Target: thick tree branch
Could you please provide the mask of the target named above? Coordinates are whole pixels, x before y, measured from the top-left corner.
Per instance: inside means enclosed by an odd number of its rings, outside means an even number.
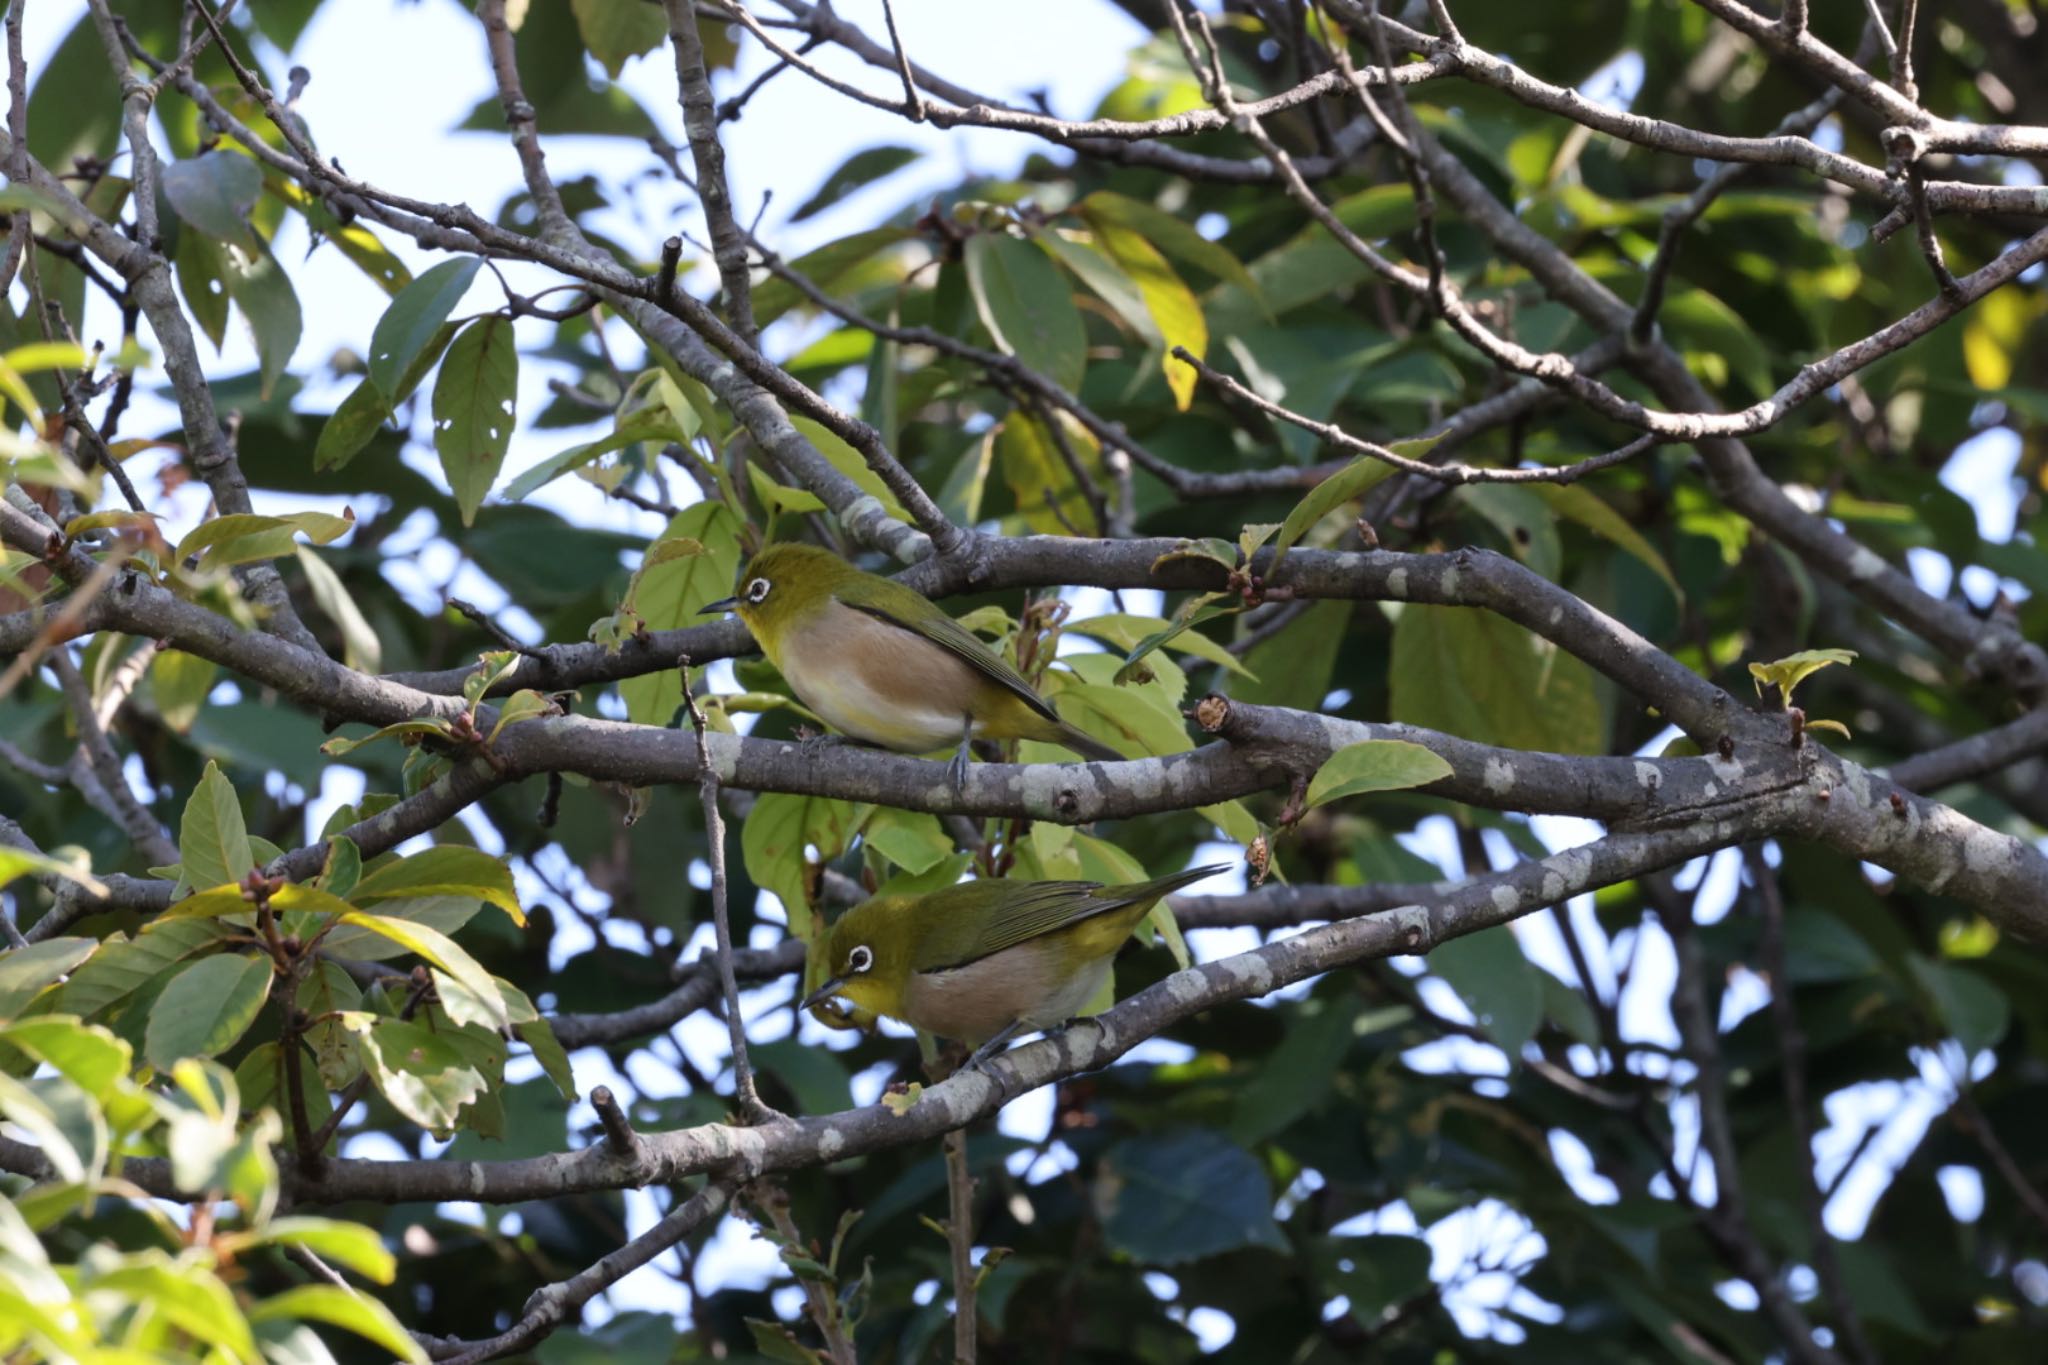
[[[285,1173],[285,1190],[297,1205],[365,1200],[388,1203],[450,1199],[505,1203],[588,1191],[673,1183],[701,1173],[735,1181],[825,1164],[938,1136],[997,1111],[1010,1100],[1062,1078],[1106,1067],[1142,1041],[1191,1016],[1367,959],[1423,953],[1440,943],[1506,922],[1550,903],[1666,868],[1758,832],[1753,823],[1741,819],[1726,827],[1615,834],[1582,847],[1467,881],[1439,900],[1314,928],[1247,952],[1186,969],[1051,1038],[1011,1049],[990,1069],[965,1073],[922,1092],[916,1104],[901,1114],[883,1105],[752,1128],[715,1124],[663,1134],[643,1134],[644,1156],[622,1160],[602,1142],[575,1152],[500,1162],[328,1160],[317,1175]],[[179,1198],[163,1159],[137,1158],[123,1162],[123,1175],[154,1195]],[[40,1178],[49,1167],[33,1146],[0,1137],[0,1168]]]

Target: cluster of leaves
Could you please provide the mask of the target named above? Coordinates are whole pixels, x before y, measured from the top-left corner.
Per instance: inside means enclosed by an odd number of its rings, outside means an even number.
[[[325,1217],[277,1215],[278,1171],[272,1149],[284,1130],[274,1106],[275,1078],[245,1063],[240,1076],[198,1056],[205,1040],[188,1047],[152,1038],[144,1065],[125,1032],[84,1018],[89,1002],[71,996],[83,973],[56,984],[96,955],[92,941],[54,939],[11,953],[0,965],[0,1114],[38,1145],[51,1177],[0,1202],[0,1345],[13,1358],[95,1361],[213,1357],[237,1362],[333,1360],[315,1325],[358,1335],[404,1361],[424,1362],[424,1353],[381,1300],[338,1283],[292,1283],[282,1258],[293,1251],[384,1285],[395,1277],[396,1257],[374,1229]],[[193,1205],[177,1217],[151,1201],[120,1173],[126,1158],[158,1158]],[[164,1049],[189,1054],[159,1066],[155,1059]],[[184,1031],[183,1021],[166,1011],[167,1030]]]

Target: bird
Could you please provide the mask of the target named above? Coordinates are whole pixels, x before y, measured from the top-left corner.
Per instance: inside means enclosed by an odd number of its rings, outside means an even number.
[[[1060,745],[1091,760],[1119,761],[1124,755],[1062,719],[1019,673],[931,601],[902,584],[860,570],[829,550],[801,543],[787,541],[763,548],[741,572],[736,595],[705,606],[703,615],[734,610],[803,703],[830,725],[855,740],[902,753],[927,753],[958,743],[948,771],[956,791],[964,784],[972,739],[1031,739]]]
[[[894,1017],[935,1035],[976,1046],[962,1069],[976,1069],[1021,1032],[1050,1029],[1070,1021],[1105,986],[1116,952],[1153,906],[1168,894],[1225,869],[1218,863],[1139,883],[1113,886],[1089,881],[972,880],[923,895],[878,895],[853,908],[832,924],[824,952],[830,976],[798,1006],[807,1012],[837,997],[866,1012]]]

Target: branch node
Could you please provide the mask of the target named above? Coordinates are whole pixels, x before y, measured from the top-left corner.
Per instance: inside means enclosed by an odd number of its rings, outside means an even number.
[[[644,1149],[640,1139],[613,1093],[607,1086],[599,1085],[591,1091],[590,1100],[604,1131],[606,1146],[614,1155],[624,1160],[636,1162],[642,1157]]]

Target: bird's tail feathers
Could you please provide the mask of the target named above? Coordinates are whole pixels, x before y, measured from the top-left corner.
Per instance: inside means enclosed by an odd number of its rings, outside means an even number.
[[[1126,887],[1110,889],[1122,893],[1131,902],[1155,900],[1171,894],[1189,885],[1228,870],[1230,865],[1218,863],[1188,869],[1146,882]]]
[[[1047,737],[1049,742],[1056,743],[1091,761],[1110,762],[1123,762],[1126,756],[1112,747],[1065,722],[1061,722],[1056,734]]]

